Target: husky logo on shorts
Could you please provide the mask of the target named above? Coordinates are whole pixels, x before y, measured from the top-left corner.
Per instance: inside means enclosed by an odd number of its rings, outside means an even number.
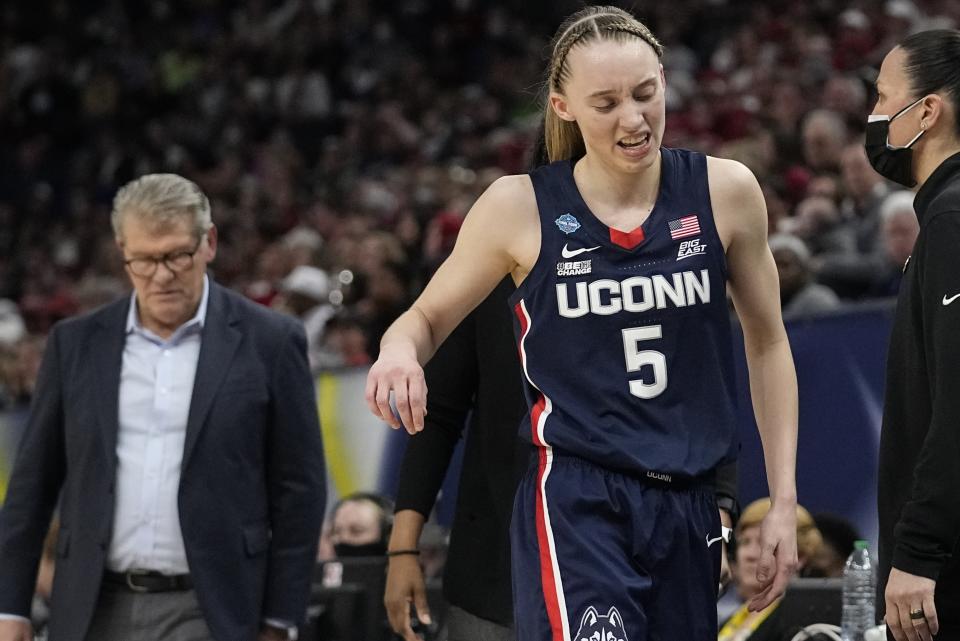
[[[600,615],[594,607],[590,605],[583,615],[579,629],[574,637],[575,641],[628,641],[624,630],[622,618],[616,607],[611,607],[608,613],[604,616]]]

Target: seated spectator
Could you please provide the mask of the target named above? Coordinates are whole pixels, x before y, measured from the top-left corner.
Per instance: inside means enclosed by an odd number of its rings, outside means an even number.
[[[393,506],[391,500],[379,494],[366,492],[357,492],[344,497],[335,505],[331,515],[330,541],[333,547],[336,558],[385,555],[389,538],[393,515]]]
[[[786,234],[776,234],[769,239],[770,248],[776,263],[779,277],[782,311],[784,320],[815,314],[835,309],[839,306],[839,301],[835,293],[828,288],[813,281],[810,265],[810,253],[803,241],[794,236]]]
[[[778,228],[781,232],[792,234],[803,240],[813,255],[824,255],[851,254],[856,252],[856,243],[852,230],[844,225],[838,206],[831,197],[814,192],[797,205],[794,216],[782,220]],[[819,189],[821,183],[818,178],[818,183],[812,183],[811,187]]]
[[[318,365],[321,369],[332,369],[344,367],[353,367],[369,365],[371,361],[368,346],[369,342],[363,326],[357,318],[347,313],[343,313],[333,317],[327,323],[321,347]]]
[[[335,306],[330,303],[330,295],[333,288],[333,281],[324,270],[310,265],[298,265],[281,282],[280,293],[270,305],[275,308],[295,316],[301,320],[304,326],[308,344],[308,356],[312,372],[318,370],[324,361],[323,345],[325,332],[329,321],[337,311]]]
[[[919,233],[919,223],[913,207],[914,193],[907,191],[896,191],[889,194],[884,200],[880,208],[881,230],[881,242],[883,254],[883,266],[876,274],[874,284],[871,290],[871,295],[879,297],[897,297],[903,273]]]
[[[757,567],[761,556],[760,541],[760,525],[772,505],[769,498],[762,498],[751,503],[744,509],[736,527],[734,536],[733,593],[718,603],[718,615],[732,610],[732,614],[723,621],[717,641],[779,641],[785,631],[780,629],[775,613],[781,601],[776,601],[760,612],[750,612],[747,607],[749,600],[761,591],[762,585],[757,578]],[[806,509],[797,505],[797,528],[798,572],[801,577],[806,575],[809,561],[817,554],[823,540],[812,517]]]
[[[314,578],[320,580],[313,593],[314,601],[303,638],[332,640],[359,639],[366,641],[386,641],[391,638],[382,596],[386,577],[386,551],[392,524],[394,509],[392,501],[386,497],[372,492],[356,492],[343,497],[334,506],[320,543],[320,558],[323,562]]]
[[[848,138],[847,128],[842,117],[834,111],[827,109],[817,109],[809,113],[804,120],[801,133],[804,159],[809,167],[819,172],[826,171],[835,171],[839,169],[842,150]]]
[[[822,537],[823,543],[809,560],[808,567],[808,576],[829,577],[842,577],[845,566],[846,560],[854,548],[854,543],[862,538],[860,534],[848,520],[833,514],[822,513],[816,515],[814,519]]]
[[[820,282],[829,286],[843,298],[861,298],[870,291],[875,276],[883,262],[882,251],[880,244],[880,206],[890,189],[889,184],[872,169],[866,156],[862,138],[846,146],[841,157],[841,174],[845,198],[841,205],[842,228],[852,236],[853,246],[828,252],[818,258],[817,275]]]

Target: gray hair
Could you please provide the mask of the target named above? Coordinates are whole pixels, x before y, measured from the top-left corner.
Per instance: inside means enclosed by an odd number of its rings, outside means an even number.
[[[768,242],[771,252],[783,249],[791,252],[795,255],[802,265],[807,266],[811,257],[810,251],[802,239],[794,235],[787,233],[776,233],[769,237]]]
[[[821,125],[828,128],[830,135],[842,143],[846,143],[848,136],[848,129],[842,117],[836,112],[830,109],[820,108],[809,112],[805,118],[803,124],[803,129],[805,130],[816,125]]]
[[[192,219],[194,232],[198,238],[208,231],[213,225],[211,217],[209,200],[195,183],[179,175],[168,174],[147,174],[128,183],[119,190],[114,198],[111,221],[116,238],[122,241],[122,224],[125,217],[134,217],[156,227],[165,227],[185,218]]]
[[[879,211],[881,222],[885,223],[890,220],[896,215],[900,213],[909,213],[915,216],[915,211],[913,206],[915,195],[913,192],[904,190],[896,190],[887,195],[881,203]]]

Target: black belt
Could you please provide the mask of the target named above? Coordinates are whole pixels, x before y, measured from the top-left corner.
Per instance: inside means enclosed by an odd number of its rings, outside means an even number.
[[[122,586],[133,592],[142,593],[181,591],[192,589],[193,583],[190,574],[172,575],[165,575],[159,572],[146,570],[132,570],[120,573],[107,570],[104,574],[104,580],[109,583]]]

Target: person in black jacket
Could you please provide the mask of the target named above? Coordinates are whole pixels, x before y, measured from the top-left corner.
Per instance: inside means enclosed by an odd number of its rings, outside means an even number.
[[[415,553],[422,526],[433,505],[455,447],[469,421],[455,514],[443,584],[445,597],[449,603],[448,622],[449,641],[506,641],[513,638],[510,580],[509,526],[515,490],[530,453],[530,446],[518,438],[520,423],[529,420],[520,382],[521,372],[507,299],[515,288],[508,277],[460,324],[424,368],[429,392],[425,429],[409,441],[402,464],[397,493],[385,601],[392,628],[409,641],[417,638],[411,625],[410,602],[422,624],[430,622],[423,575]],[[730,528],[736,507],[736,464],[731,464],[718,469],[716,490],[723,523]]]
[[[960,31],[936,30],[910,35],[884,58],[877,82],[879,97],[868,124],[866,147],[873,166],[882,175],[908,187],[920,186],[914,204],[921,229],[902,281],[888,357],[886,393],[880,449],[878,494],[880,559],[878,590],[879,612],[884,612],[889,636],[900,641],[932,638],[960,639],[960,519],[960,284]]]

